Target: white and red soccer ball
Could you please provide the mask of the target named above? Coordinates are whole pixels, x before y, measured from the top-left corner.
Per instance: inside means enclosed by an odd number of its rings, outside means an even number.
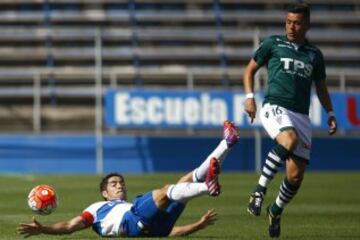
[[[35,213],[43,215],[47,215],[51,213],[56,209],[58,205],[58,201],[55,189],[52,187],[48,185],[36,185],[30,192],[28,196],[28,204],[29,206]]]

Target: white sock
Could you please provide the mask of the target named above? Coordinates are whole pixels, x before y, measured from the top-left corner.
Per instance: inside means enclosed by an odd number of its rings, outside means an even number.
[[[205,183],[193,183],[183,182],[185,183],[180,183],[173,185],[172,185],[168,188],[167,195],[170,200],[185,202],[190,199],[201,195],[208,194],[209,192],[207,187]]]
[[[269,184],[271,180],[261,175],[259,179],[258,184],[262,186],[263,187],[267,188],[267,187]]]
[[[198,168],[193,171],[193,182],[202,182],[205,180],[206,174],[208,170],[211,158],[214,157],[219,161],[220,165],[221,165],[227,155],[230,150],[230,149],[227,145],[226,140],[223,139],[219,144],[207,158]]]
[[[273,151],[270,151],[264,163],[260,178],[259,179],[258,184],[262,186],[263,187],[267,188],[267,187],[278,171],[280,166],[283,164],[283,160]]]

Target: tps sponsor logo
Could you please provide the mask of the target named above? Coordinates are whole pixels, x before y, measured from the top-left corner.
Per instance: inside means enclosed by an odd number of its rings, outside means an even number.
[[[308,64],[306,64],[302,61],[290,58],[281,58],[280,61],[283,62],[284,66],[284,69],[290,73],[295,73],[300,75],[305,74],[306,77],[310,77],[312,73],[313,69],[312,65]]]

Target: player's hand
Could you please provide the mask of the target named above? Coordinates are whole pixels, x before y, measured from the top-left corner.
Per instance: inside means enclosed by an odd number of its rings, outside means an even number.
[[[217,214],[215,210],[216,209],[209,209],[201,218],[199,222],[199,228],[202,229],[210,225],[212,225],[216,222],[217,218]]]
[[[337,122],[335,116],[329,116],[328,121],[329,130],[328,131],[329,135],[332,135],[336,133],[337,129]]]
[[[20,234],[24,235],[25,238],[29,237],[33,235],[37,235],[41,233],[42,233],[42,226],[33,216],[32,221],[32,223],[26,224],[21,222],[17,228],[17,232]]]
[[[252,124],[254,120],[256,115],[257,108],[256,103],[254,98],[247,98],[245,101],[245,110],[248,114],[249,118],[250,116],[251,122]]]

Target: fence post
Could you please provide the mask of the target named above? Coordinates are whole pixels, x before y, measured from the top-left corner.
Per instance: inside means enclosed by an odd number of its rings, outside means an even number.
[[[33,130],[34,134],[39,134],[41,131],[41,78],[40,73],[36,73],[34,76],[33,83]]]
[[[344,93],[345,93],[346,87],[346,76],[344,71],[343,69],[340,73],[340,85],[339,87],[341,92]]]
[[[111,72],[110,75],[110,87],[113,89],[117,89],[118,85],[117,84],[117,74],[114,70],[114,72]],[[116,133],[116,128],[112,127],[110,127],[109,132],[111,135],[115,135]]]
[[[188,67],[187,68],[187,90],[189,91],[193,91],[194,89],[194,74],[193,69],[192,69]],[[195,135],[194,130],[192,126],[189,126],[187,129],[187,134],[190,135]]]
[[[255,169],[256,173],[261,171],[261,166],[262,158],[261,160],[262,147],[262,143],[261,130],[257,127],[254,131],[255,144],[254,148],[255,164]],[[259,47],[260,41],[260,34],[259,29],[256,28],[254,31],[253,42],[254,50],[255,50]],[[254,89],[255,93],[259,91],[261,86],[260,83],[260,75],[259,71],[258,71],[255,76]]]
[[[136,10],[136,1],[134,0],[129,0],[128,2],[129,22],[131,30],[131,44],[132,44],[131,48],[132,50],[133,64],[135,68],[135,83],[137,87],[138,88],[142,87],[143,83],[143,82],[141,74],[141,63],[139,55],[139,46],[138,31],[137,27]]]
[[[187,89],[190,91],[194,90],[194,74],[192,70],[193,69],[187,68]]]
[[[102,117],[103,119],[102,113],[103,115],[102,106],[102,99],[103,95],[102,90],[102,36],[101,29],[97,27],[95,38],[95,125],[96,159],[96,174],[102,174],[103,172],[103,132],[102,130],[103,126]]]

